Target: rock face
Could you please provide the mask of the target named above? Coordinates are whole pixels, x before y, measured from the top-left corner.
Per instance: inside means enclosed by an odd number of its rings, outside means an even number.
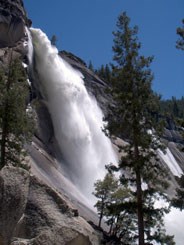
[[[9,245],[10,243],[11,238],[19,221],[24,213],[27,201],[29,189],[29,173],[23,169],[11,167],[4,167],[0,173],[0,244],[3,245]]]
[[[14,60],[20,58],[24,63],[28,63],[27,55],[28,49],[28,36],[26,30],[26,25],[28,28],[31,24],[31,21],[27,19],[22,0],[1,0],[0,3],[0,66],[5,67],[7,67],[13,59]]]
[[[0,3],[0,48],[9,47],[15,46],[15,45],[20,39],[24,37],[25,25],[25,24],[29,25],[29,21],[26,16],[24,9],[22,0],[1,0]]]
[[[169,149],[173,155],[179,165],[184,172],[184,150],[183,152],[184,139],[182,136],[184,131],[181,127],[177,127],[174,121],[171,119],[166,118],[166,127],[164,131],[163,138],[166,143],[166,145]]]
[[[75,208],[71,206],[71,205],[63,195],[50,187],[39,180],[35,176],[31,176],[29,194],[27,201],[27,205],[25,211],[21,224],[17,227],[17,231],[15,235],[19,239],[15,239],[11,244],[16,244],[16,242],[24,241],[23,245],[24,244],[39,245],[43,244],[52,245],[52,244],[57,245],[67,244],[76,245],[95,245],[100,244],[99,238],[91,226],[82,218],[78,214]]]
[[[169,141],[168,143],[168,147],[172,153],[177,162],[181,168],[184,173],[184,152],[182,151],[183,145],[184,144],[178,144],[173,141]]]
[[[68,199],[50,186],[46,184],[37,177],[29,174],[29,172],[20,168],[10,167],[5,167],[0,173],[0,245],[14,245],[19,244],[26,245],[43,245],[41,244],[50,245],[96,245],[100,244],[100,237],[88,223],[83,218],[79,216],[78,212]]]

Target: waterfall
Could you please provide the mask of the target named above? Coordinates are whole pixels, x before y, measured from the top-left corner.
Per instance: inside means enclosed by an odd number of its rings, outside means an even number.
[[[58,50],[52,46],[46,35],[40,29],[31,29],[34,49],[34,56],[36,64],[36,67],[41,85],[42,93],[47,103],[52,118],[56,139],[59,145],[62,154],[67,164],[67,171],[71,179],[86,196],[90,196],[93,189],[93,185],[96,179],[100,179],[104,176],[105,172],[104,166],[110,162],[115,163],[117,160],[110,141],[102,131],[103,123],[103,115],[94,97],[89,95],[84,85],[83,76],[81,73],[73,68],[58,55]]]
[[[29,69],[31,69],[33,57],[33,50],[32,37],[30,32],[26,26],[26,29],[25,29],[28,39],[26,46],[27,44],[28,48],[28,57],[29,65]]]
[[[80,72],[71,67],[68,63],[58,56],[58,50],[52,46],[46,35],[40,29],[31,29],[32,38],[34,49],[34,58],[39,79],[42,95],[47,103],[52,119],[56,138],[63,156],[67,165],[67,174],[73,182],[83,194],[91,200],[91,193],[93,189],[93,185],[96,179],[100,179],[105,175],[104,165],[111,162],[114,163],[118,161],[112,147],[110,140],[106,137],[102,131],[103,123],[103,115],[94,97],[89,95],[84,85],[83,76]],[[175,238],[178,245],[182,245],[184,237],[182,231],[182,225],[184,213],[172,208],[171,212],[165,216],[165,220],[167,231],[171,234],[175,234]],[[173,157],[171,152],[167,149],[165,154],[158,152],[160,156],[168,166],[174,175],[180,176],[182,172],[180,168]],[[32,42],[28,42],[30,54],[29,60],[32,61]],[[76,196],[79,195],[76,191]]]
[[[158,150],[158,153],[161,158],[166,164],[169,168],[173,175],[175,176],[182,177],[180,176],[184,173],[183,172],[179,165],[175,159],[173,155],[169,149],[167,146],[166,151],[164,154],[161,150]]]

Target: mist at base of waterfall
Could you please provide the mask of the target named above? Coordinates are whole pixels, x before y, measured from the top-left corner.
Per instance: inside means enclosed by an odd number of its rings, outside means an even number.
[[[117,160],[110,141],[102,131],[103,123],[103,115],[94,97],[90,96],[85,88],[82,74],[71,67],[68,63],[58,56],[58,50],[52,46],[46,35],[40,29],[31,29],[34,49],[34,54],[41,90],[46,102],[53,121],[55,136],[60,148],[60,150],[67,164],[67,173],[75,185],[79,188],[82,193],[88,197],[91,197],[91,193],[93,189],[94,182],[98,179],[102,179],[105,173],[105,165],[111,162],[115,163]]]

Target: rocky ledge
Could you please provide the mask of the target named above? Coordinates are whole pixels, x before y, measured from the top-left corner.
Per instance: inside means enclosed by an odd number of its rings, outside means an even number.
[[[31,175],[25,170],[19,168],[9,167],[5,167],[0,173],[0,190],[1,188],[0,197],[0,245],[14,245],[18,244],[33,245],[45,244],[50,245],[62,245],[66,244],[71,245],[95,245],[100,244],[99,236],[94,230],[83,218],[78,215],[78,212],[63,195],[40,180],[35,176]]]
[[[27,18],[24,8],[22,0],[1,0],[0,3],[0,48],[8,47],[12,47],[25,36],[25,25],[29,26],[31,25],[31,21]]]

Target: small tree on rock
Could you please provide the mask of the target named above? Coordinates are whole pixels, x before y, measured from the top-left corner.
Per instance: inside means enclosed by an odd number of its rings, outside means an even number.
[[[95,206],[97,209],[99,217],[99,227],[101,227],[101,223],[102,219],[105,215],[107,211],[107,206],[110,202],[111,204],[111,196],[118,187],[118,181],[113,175],[108,173],[104,178],[103,180],[96,180],[98,181],[94,184],[95,190],[93,193],[93,194],[98,200],[95,205]]]
[[[54,46],[56,46],[57,40],[57,38],[55,34],[51,37],[51,44]]]
[[[16,60],[17,61],[11,61],[9,67],[2,69],[0,73],[0,169],[4,167],[7,164],[20,165],[22,160],[24,144],[31,136],[33,132],[33,122],[32,117],[30,113],[27,108],[26,103],[29,97],[29,91],[26,74],[24,69],[20,61]]]

